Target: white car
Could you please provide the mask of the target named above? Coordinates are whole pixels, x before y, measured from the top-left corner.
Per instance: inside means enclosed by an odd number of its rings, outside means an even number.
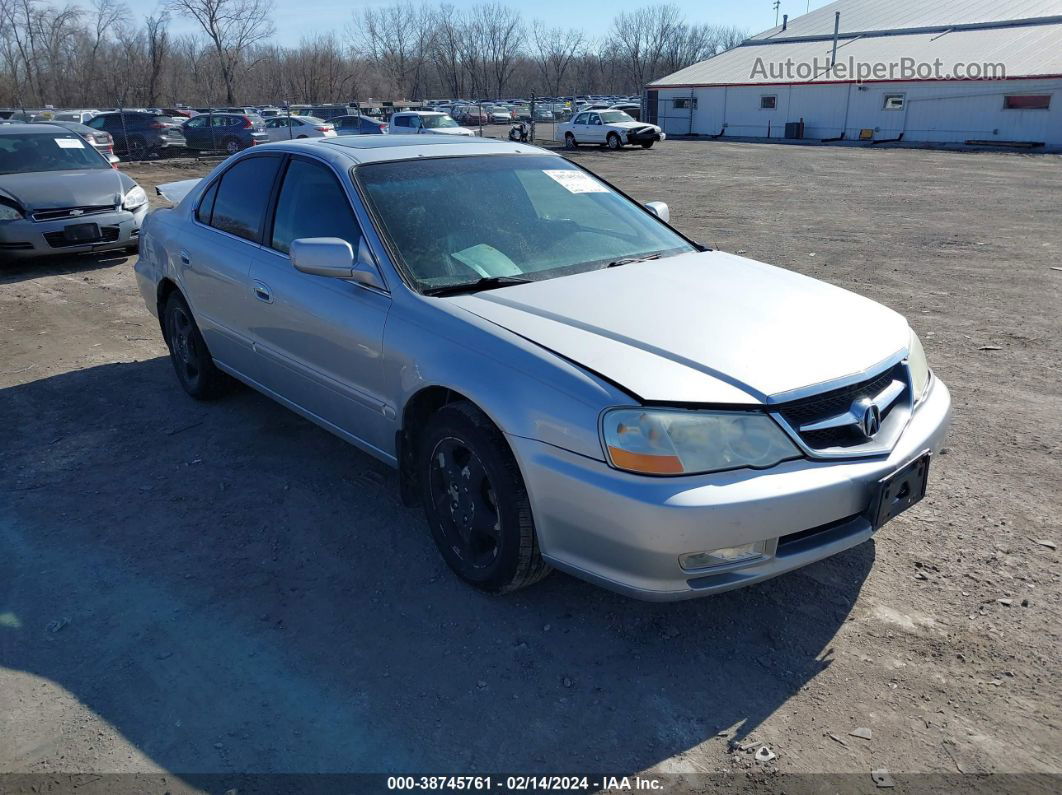
[[[591,144],[606,145],[611,149],[619,149],[626,144],[638,145],[647,149],[652,147],[655,142],[664,140],[666,136],[659,126],[637,121],[621,110],[608,109],[578,112],[570,121],[557,125],[557,134],[561,136],[567,149],[574,149],[580,144]]]
[[[83,110],[69,110],[56,112],[52,115],[51,120],[56,121],[60,121],[73,122],[86,125],[88,121],[100,114],[100,110],[90,109]]]
[[[294,116],[274,116],[265,120],[265,129],[270,142],[295,139],[327,137],[335,137],[337,134],[332,124],[318,117],[293,115]]]
[[[462,127],[447,113],[427,111],[409,111],[394,114],[391,118],[388,129],[391,134],[409,134],[432,133],[467,136],[475,136],[475,131]]]

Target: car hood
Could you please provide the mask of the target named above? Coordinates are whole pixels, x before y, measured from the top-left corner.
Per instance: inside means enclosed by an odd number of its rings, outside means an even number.
[[[90,169],[1,175],[0,180],[0,190],[7,194],[29,211],[85,206],[99,206],[119,203],[126,190],[132,185],[132,180],[126,177],[130,184],[126,185],[121,174],[113,169]]]
[[[606,125],[610,127],[629,130],[644,128],[650,128],[656,130],[661,129],[655,125],[644,122],[634,121],[629,122],[611,122]]]
[[[692,253],[447,299],[466,310],[530,340],[602,376],[647,402],[762,404],[792,391],[863,373],[907,348],[910,332],[905,318],[888,308],[843,289],[782,269],[725,252]]]
[[[474,135],[474,131],[461,127],[454,127],[450,128],[431,128],[427,134],[459,135]]]

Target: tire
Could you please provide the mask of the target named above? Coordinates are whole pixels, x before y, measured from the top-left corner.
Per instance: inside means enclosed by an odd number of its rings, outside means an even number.
[[[233,137],[229,137],[221,141],[225,152],[230,155],[234,154],[240,151],[242,147],[241,146],[239,140]]]
[[[655,141],[647,141],[640,144],[643,149],[651,149],[654,145]]]
[[[307,139],[305,138],[309,137],[304,134],[297,136],[297,139]]]
[[[568,132],[569,133],[565,133],[565,148],[569,150],[574,150],[578,148],[578,145],[574,136],[572,133]]]
[[[145,139],[141,136],[133,136],[129,138],[127,146],[127,157],[131,160],[145,160],[148,156],[148,148]]]
[[[621,149],[623,145],[618,133],[609,133],[606,140],[606,144],[609,149],[614,151]]]
[[[222,396],[230,382],[228,376],[217,369],[189,308],[182,296],[174,291],[168,298],[163,311],[163,322],[164,336],[175,372],[181,385],[190,396],[198,400],[210,400]]]
[[[479,409],[469,402],[462,401],[444,406],[431,417],[419,441],[415,464],[425,514],[434,540],[444,560],[459,577],[475,587],[491,593],[506,593],[534,584],[549,574],[551,569],[541,558],[527,491],[512,452],[500,431]]]

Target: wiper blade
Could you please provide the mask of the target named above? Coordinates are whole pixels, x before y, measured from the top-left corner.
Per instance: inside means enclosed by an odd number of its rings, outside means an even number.
[[[658,259],[662,256],[658,253],[640,257],[634,257],[618,259],[607,264],[605,267],[608,268],[616,267],[628,264]]]
[[[494,289],[514,285],[529,283],[534,280],[512,276],[494,276],[481,278],[475,281],[429,288],[423,291],[425,295],[438,297]]]

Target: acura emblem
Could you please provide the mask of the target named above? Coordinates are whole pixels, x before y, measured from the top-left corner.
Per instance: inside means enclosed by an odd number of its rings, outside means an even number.
[[[880,412],[876,404],[872,404],[866,408],[863,415],[861,424],[862,430],[866,438],[870,439],[874,437],[880,429],[881,421]]]

